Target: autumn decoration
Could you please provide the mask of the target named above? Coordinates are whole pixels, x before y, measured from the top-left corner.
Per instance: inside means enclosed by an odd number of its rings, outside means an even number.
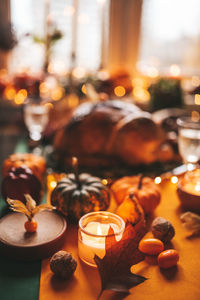
[[[73,165],[73,169],[74,173],[71,173],[66,176],[66,178],[61,179],[57,184],[51,195],[51,201],[52,205],[56,207],[58,211],[62,212],[68,219],[71,223],[77,223],[81,216],[87,213],[95,211],[105,210],[109,207],[110,201],[110,194],[107,186],[103,184],[100,178],[91,175],[86,173],[78,174],[78,163],[77,158],[74,157],[72,161]]]
[[[4,160],[2,168],[2,173],[3,177],[7,176],[12,167],[18,168],[19,167],[28,167],[33,173],[36,176],[41,180],[46,170],[46,163],[44,158],[38,155],[31,153],[14,153]]]
[[[196,170],[186,172],[184,176],[180,177],[177,187],[177,192],[182,208],[186,211],[191,211],[199,214],[200,212],[200,169],[194,169]]]
[[[143,283],[146,279],[145,277],[135,274],[130,271],[131,266],[135,265],[144,259],[144,254],[140,252],[138,248],[138,244],[141,237],[137,234],[130,222],[126,227],[122,238],[120,241],[116,241],[113,229],[110,227],[105,243],[106,254],[102,259],[95,255],[94,259],[97,265],[101,280],[101,290],[98,298],[99,300],[104,290],[111,290],[120,293],[130,294],[129,289],[139,284]]]
[[[200,216],[198,214],[187,211],[188,212],[183,213],[180,217],[182,223],[185,229],[189,232],[190,236],[200,236]]]
[[[175,234],[175,230],[173,226],[169,221],[162,217],[158,217],[154,219],[151,225],[151,230],[154,237],[160,240],[164,243],[170,242],[169,241],[173,238]]]
[[[158,186],[154,183],[153,179],[149,177],[144,177],[141,175],[137,175],[139,176],[127,176],[123,177],[115,182],[114,183],[111,187],[111,189],[113,193],[117,203],[120,204],[124,201],[126,195],[130,193],[134,194],[137,200],[144,210],[145,213],[148,214],[153,213],[153,212],[160,202],[161,196]]]
[[[59,278],[68,280],[71,278],[77,267],[77,262],[71,253],[61,250],[53,254],[50,260],[50,267],[51,271],[55,274],[55,276]]]
[[[52,210],[53,208],[54,207],[50,205],[45,203],[38,206],[37,206],[35,201],[29,194],[25,194],[26,204],[19,200],[15,200],[8,198],[7,199],[8,204],[10,205],[10,209],[16,212],[22,213],[25,214],[28,220],[24,223],[25,230],[30,233],[36,232],[37,228],[37,224],[36,219],[35,221],[33,217],[36,216],[34,215],[44,210]]]
[[[177,251],[178,250],[173,249],[170,249],[163,251],[159,254],[157,259],[159,267],[165,269],[167,269],[176,266],[178,261],[179,261],[179,255]]]
[[[154,238],[144,238],[146,239],[142,239],[139,243],[139,250],[144,253],[150,255],[156,255],[160,253],[164,250],[164,245],[162,241],[158,239]]]
[[[145,230],[145,221],[144,212],[141,206],[136,199],[136,197],[132,194],[127,194],[125,197],[124,201],[119,205],[116,211],[116,214],[120,216],[125,222],[126,224],[127,222],[131,223],[134,229],[137,232],[141,234],[141,238],[143,234],[144,236]]]

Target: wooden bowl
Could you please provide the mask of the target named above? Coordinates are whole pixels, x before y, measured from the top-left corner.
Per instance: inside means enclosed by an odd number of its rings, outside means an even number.
[[[35,219],[38,223],[38,228],[36,233],[30,233],[26,232],[24,228],[24,224],[27,219],[24,214],[18,213],[13,212],[6,215],[0,219],[0,255],[4,255],[13,258],[11,259],[25,260],[36,260],[45,258],[49,257],[56,252],[61,249],[64,243],[65,238],[66,234],[67,224],[66,220],[59,214],[55,212],[51,211],[44,211],[35,215]]]
[[[179,199],[181,203],[181,205],[184,210],[196,212],[200,213],[200,196],[195,194],[193,194],[186,190],[185,191],[183,181],[181,178],[178,184],[177,191],[177,192]]]

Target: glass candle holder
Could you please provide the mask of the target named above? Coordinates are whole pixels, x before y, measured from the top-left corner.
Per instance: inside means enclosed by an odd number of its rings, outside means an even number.
[[[183,158],[183,162],[189,167],[189,164],[197,164],[197,163],[200,159],[200,123],[199,121],[195,121],[190,117],[185,116],[177,119],[178,131],[178,146],[180,154]]]
[[[177,191],[182,206],[184,210],[198,212],[196,213],[200,213],[200,169],[194,169],[196,170],[186,172],[184,176],[180,179],[178,184]]]
[[[184,190],[185,190],[191,194],[193,194],[199,196],[200,196],[200,169],[194,169],[196,170],[186,172],[182,181],[184,182]]]
[[[109,236],[108,232],[110,227],[113,229],[116,240],[120,240],[123,234],[125,227],[125,223],[122,218],[117,215],[110,212],[102,211],[98,211],[100,212],[95,212],[89,213],[83,216],[79,221],[78,242],[78,246],[79,256],[82,261],[91,266],[96,267],[96,264],[94,260],[94,256],[96,255],[102,258],[105,256],[105,240],[107,236]]]

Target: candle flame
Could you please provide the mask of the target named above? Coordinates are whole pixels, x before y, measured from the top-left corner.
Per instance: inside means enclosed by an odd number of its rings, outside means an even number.
[[[97,235],[102,235],[102,232],[100,224],[98,224],[97,227]]]
[[[172,176],[171,178],[171,182],[174,184],[176,184],[178,182],[178,178],[176,176]]]
[[[200,182],[197,182],[196,186],[195,187],[195,191],[200,192]]]

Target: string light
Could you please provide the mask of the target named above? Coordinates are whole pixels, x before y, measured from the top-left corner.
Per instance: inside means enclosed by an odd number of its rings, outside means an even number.
[[[172,176],[171,179],[171,183],[176,184],[178,181],[178,177],[176,176]]]
[[[57,186],[57,182],[55,181],[51,181],[49,185],[51,186],[49,187],[53,189]]]
[[[105,185],[109,184],[108,183],[108,180],[106,179],[102,179],[102,183]]]
[[[162,180],[161,177],[158,176],[157,178],[156,176],[154,180],[155,184],[160,184]]]
[[[21,91],[20,89],[16,95],[15,94],[14,102],[18,105],[23,104],[27,96],[27,91],[25,89],[21,89]]]
[[[16,95],[16,91],[13,87],[7,86],[4,91],[4,97],[9,100],[13,100],[14,99]]]
[[[114,92],[116,96],[121,97],[125,95],[126,91],[124,87],[122,86],[118,86],[114,88]]]

